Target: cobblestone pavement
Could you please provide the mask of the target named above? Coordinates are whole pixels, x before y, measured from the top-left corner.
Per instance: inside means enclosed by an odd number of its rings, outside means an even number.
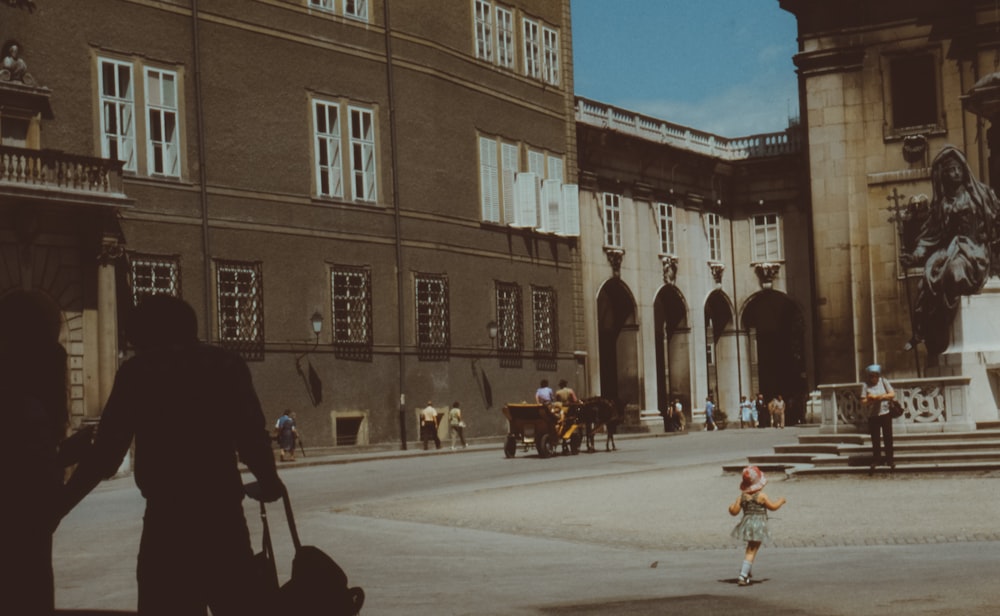
[[[732,549],[736,542],[728,534],[738,520],[728,514],[727,507],[738,495],[738,477],[721,473],[718,464],[673,469],[631,472],[609,477],[569,480],[549,484],[482,490],[461,497],[444,499],[412,498],[354,506],[349,512],[357,515],[624,547],[670,550]],[[1000,472],[956,476],[908,474],[893,475],[884,470],[872,477],[814,477],[798,479],[771,474],[764,492],[773,498],[786,497],[789,503],[769,517],[775,546],[784,548],[918,544],[1000,540],[996,519],[1000,513]]]

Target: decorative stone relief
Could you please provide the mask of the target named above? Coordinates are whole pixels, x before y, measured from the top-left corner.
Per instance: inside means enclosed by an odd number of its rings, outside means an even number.
[[[15,82],[20,82],[30,86],[36,86],[37,82],[34,79],[27,71],[27,65],[21,56],[21,45],[16,41],[8,41],[4,46],[2,52],[4,57],[0,63],[0,81]]]
[[[722,285],[722,278],[725,270],[725,266],[723,263],[715,262],[709,262],[708,265],[710,269],[713,279],[717,287]]]
[[[605,247],[604,250],[608,260],[612,268],[613,274],[616,277],[620,277],[620,271],[622,262],[625,252],[624,250],[619,248]]]
[[[665,283],[673,285],[676,281],[678,259],[676,256],[665,254],[661,254],[659,257],[661,262],[663,274],[663,279]]]
[[[754,269],[763,289],[771,289],[773,286],[773,282],[780,271],[781,265],[780,263],[773,263],[766,262],[754,264]]]

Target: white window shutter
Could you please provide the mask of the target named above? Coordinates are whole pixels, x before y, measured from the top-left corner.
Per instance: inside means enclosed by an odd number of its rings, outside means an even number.
[[[569,236],[580,236],[579,203],[579,190],[578,185],[562,185],[562,200],[561,215],[562,221],[561,230],[561,234]]]
[[[547,232],[557,233],[561,233],[562,229],[561,211],[562,193],[562,181],[554,179],[549,179],[542,182],[542,202],[540,212],[542,223],[540,229]]]
[[[501,142],[501,183],[503,203],[503,223],[514,225],[517,217],[516,208],[515,178],[518,168],[518,146]]]
[[[532,173],[517,173],[515,180],[515,188],[517,195],[517,212],[516,219],[512,226],[531,228],[536,227],[538,218],[539,184],[537,176]]]
[[[481,137],[479,142],[480,148],[480,171],[482,219],[486,221],[493,222],[500,222],[499,196],[496,142],[491,139]]]

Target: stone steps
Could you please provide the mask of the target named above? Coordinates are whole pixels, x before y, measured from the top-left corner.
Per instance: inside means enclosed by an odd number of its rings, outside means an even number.
[[[959,471],[963,472],[1000,470],[1000,423],[996,428],[991,424],[982,426],[977,431],[965,433],[915,433],[894,435],[895,472],[934,472]],[[867,434],[799,435],[797,443],[775,446],[773,453],[749,457],[747,463],[756,465],[766,472],[782,472],[799,476],[868,473],[871,460],[871,439]],[[725,465],[723,471],[740,473],[744,465]],[[877,472],[891,472],[885,467],[878,467]]]

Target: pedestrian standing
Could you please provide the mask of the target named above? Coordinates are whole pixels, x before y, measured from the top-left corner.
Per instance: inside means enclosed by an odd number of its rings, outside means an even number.
[[[463,420],[459,401],[454,401],[449,411],[449,423],[451,443],[451,450],[456,450],[456,436],[460,439],[463,449],[467,447],[464,435],[464,431],[466,424]]]
[[[771,416],[772,425],[777,429],[784,429],[785,402],[780,392],[769,404],[769,412]]]
[[[753,416],[753,410],[754,406],[753,402],[749,401],[746,396],[741,396],[739,405],[740,413],[740,425],[741,429],[747,426],[754,427]]]
[[[298,435],[295,420],[295,414],[286,409],[276,423],[277,439],[281,450],[280,461],[295,461],[295,448],[296,440]]]
[[[737,581],[740,586],[746,586],[750,584],[752,566],[758,551],[764,541],[771,541],[768,525],[768,511],[775,511],[786,503],[786,499],[782,497],[773,502],[761,491],[768,481],[758,466],[748,466],[743,469],[740,487],[741,494],[729,507],[729,513],[735,517],[742,509],[743,517],[730,534],[735,539],[746,542],[745,556]]]
[[[866,370],[867,375],[866,381],[862,386],[861,403],[868,409],[869,415],[868,423],[873,448],[869,474],[873,473],[876,466],[883,463],[882,452],[883,443],[885,454],[884,463],[894,470],[892,419],[888,402],[895,398],[894,390],[888,380],[881,376],[881,367],[877,364],[871,364]]]
[[[706,420],[706,431],[712,431],[717,429],[713,416],[715,405],[714,406],[712,395],[708,395],[706,399],[705,410]]]
[[[768,405],[762,393],[758,392],[757,396],[754,402],[755,406],[755,418],[758,428],[765,428],[770,426],[772,419],[769,413]]]
[[[441,443],[437,432],[438,428],[438,418],[436,409],[432,405],[432,401],[428,400],[426,406],[421,412],[421,439],[423,443],[423,450],[429,449],[429,441],[433,440],[437,449],[441,449]]]

